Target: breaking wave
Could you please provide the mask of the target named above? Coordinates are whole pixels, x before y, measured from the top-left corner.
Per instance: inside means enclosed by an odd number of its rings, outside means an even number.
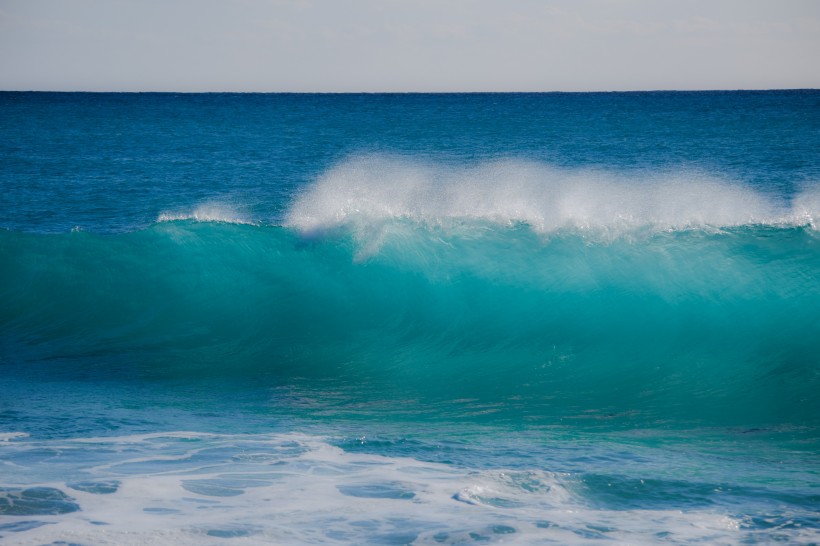
[[[79,361],[85,373],[125,373],[130,367],[148,374],[263,376],[278,384],[325,379],[352,387],[353,396],[376,396],[386,403],[410,397],[428,409],[437,400],[475,400],[458,410],[473,415],[493,414],[502,400],[504,411],[526,412],[532,418],[602,418],[637,415],[639,419],[742,424],[820,422],[817,388],[820,347],[820,240],[814,227],[819,194],[810,188],[785,200],[715,178],[676,175],[631,176],[589,171],[568,171],[533,163],[505,161],[461,169],[375,156],[350,160],[333,169],[295,199],[282,226],[255,225],[235,210],[212,203],[130,233],[103,235],[81,231],[52,235],[0,231],[0,339],[8,362],[49,361],[69,369]],[[116,372],[107,367],[111,354],[119,364]]]

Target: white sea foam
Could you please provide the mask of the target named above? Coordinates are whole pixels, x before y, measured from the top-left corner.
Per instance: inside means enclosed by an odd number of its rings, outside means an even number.
[[[820,192],[815,189],[806,190],[791,202],[785,202],[741,184],[693,170],[625,173],[591,169],[566,169],[526,160],[499,160],[468,167],[429,163],[381,155],[353,157],[329,170],[297,198],[286,217],[286,224],[305,233],[319,232],[342,227],[350,228],[364,239],[377,235],[387,221],[401,219],[425,225],[449,227],[468,220],[504,225],[526,224],[535,232],[547,234],[562,230],[575,230],[614,237],[639,231],[727,228],[745,225],[815,225],[820,203]]]
[[[595,538],[630,544],[655,544],[662,530],[664,543],[736,543],[756,537],[737,518],[710,510],[616,510],[591,507],[569,475],[540,470],[474,470],[413,459],[345,451],[328,443],[324,438],[295,433],[242,436],[198,435],[184,433],[93,439],[94,449],[108,458],[103,464],[88,466],[88,441],[60,440],[9,444],[2,449],[60,453],[60,468],[56,471],[34,464],[31,470],[15,469],[14,487],[40,487],[58,489],[73,498],[81,510],[50,516],[45,502],[35,507],[43,512],[4,516],[3,544],[41,544],[55,541],[101,544],[185,544],[220,543],[228,537],[231,544],[460,543],[500,542],[516,544],[556,543],[584,544]],[[820,538],[816,529],[793,529],[791,539],[806,542]],[[38,471],[52,478],[32,481]]]
[[[187,220],[191,220],[199,222],[216,222],[238,224],[256,224],[247,215],[241,212],[240,208],[235,205],[229,203],[215,202],[206,202],[198,205],[192,210],[184,211],[163,212],[157,217],[157,222],[166,222]]]
[[[807,186],[793,199],[793,211],[797,222],[802,221],[809,225],[816,230],[820,230],[820,186],[816,185]]]

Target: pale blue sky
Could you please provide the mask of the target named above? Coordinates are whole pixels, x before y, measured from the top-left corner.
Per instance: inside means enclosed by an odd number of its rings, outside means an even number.
[[[412,0],[0,0],[0,90],[211,91],[557,91],[591,90],[820,88],[820,1],[816,0],[572,0]]]

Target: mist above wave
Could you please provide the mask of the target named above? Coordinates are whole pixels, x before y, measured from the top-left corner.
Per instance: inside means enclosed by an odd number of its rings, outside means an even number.
[[[810,187],[792,199],[774,196],[728,180],[695,171],[617,172],[598,169],[568,169],[533,161],[511,159],[485,162],[470,166],[456,166],[385,155],[370,155],[350,158],[329,170],[297,197],[286,216],[284,224],[306,234],[346,227],[365,234],[392,220],[404,220],[427,226],[450,227],[466,222],[485,222],[501,225],[527,224],[536,233],[548,234],[562,230],[573,230],[614,237],[639,231],[661,231],[709,228],[726,228],[747,225],[814,226],[820,210],[820,191]]]

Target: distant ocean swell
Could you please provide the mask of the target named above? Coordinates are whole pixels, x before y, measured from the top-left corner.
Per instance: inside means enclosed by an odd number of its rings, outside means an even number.
[[[713,179],[642,178],[560,171],[538,164],[501,162],[464,170],[371,156],[342,163],[297,197],[280,226],[261,225],[216,202],[187,213],[169,213],[148,228],[116,235],[75,232],[58,235],[0,231],[0,322],[7,354],[20,361],[52,361],[100,368],[89,372],[107,375],[106,356],[127,354],[141,374],[263,374],[286,382],[299,378],[377,385],[387,398],[396,393],[423,401],[463,399],[506,402],[505,411],[528,411],[540,416],[618,416],[715,424],[820,423],[820,403],[817,398],[820,345],[820,243],[816,228],[818,193],[810,187],[781,202],[751,189]]]

